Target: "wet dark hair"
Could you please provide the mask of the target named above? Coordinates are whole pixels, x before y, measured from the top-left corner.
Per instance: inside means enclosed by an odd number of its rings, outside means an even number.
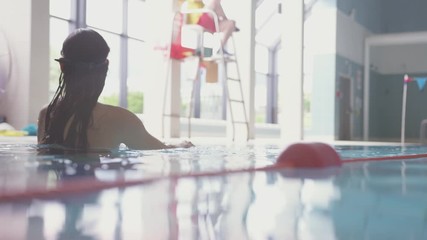
[[[78,149],[88,149],[87,130],[92,121],[92,112],[104,87],[106,75],[108,70],[108,62],[107,57],[110,50],[106,42],[100,34],[93,30],[84,28],[86,29],[78,29],[70,34],[64,42],[61,53],[62,58],[54,60],[59,62],[61,69],[61,74],[59,78],[59,86],[52,100],[48,106],[45,121],[45,136],[41,143],[48,144],[58,144],[67,147]]]

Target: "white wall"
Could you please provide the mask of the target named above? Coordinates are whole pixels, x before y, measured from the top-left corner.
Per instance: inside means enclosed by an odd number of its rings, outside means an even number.
[[[337,26],[336,33],[337,31],[336,48],[336,53],[341,56],[361,65],[365,64],[364,63],[364,45],[366,37],[373,34],[365,28],[354,20],[351,16],[347,15],[340,11],[337,11],[337,20],[336,22]]]
[[[419,73],[427,74],[427,44],[413,44],[411,45],[405,45],[383,46],[373,46],[371,49],[371,63],[374,67],[376,71],[382,74],[395,74],[410,73],[414,74]]]
[[[336,86],[338,79],[337,67],[341,67],[342,63],[338,62],[342,57],[351,61],[357,64],[363,65],[364,61],[364,52],[365,38],[371,34],[368,30],[355,21],[353,16],[348,15],[334,8],[320,8],[315,10],[310,18],[311,24],[308,32],[312,34],[306,37],[311,40],[308,45],[312,53],[314,61],[313,66],[313,73],[312,116],[313,120],[310,132],[315,138],[328,139],[332,140],[338,137],[338,122],[336,100]]]
[[[406,72],[409,73],[427,73],[427,44],[417,43],[415,44],[400,44],[384,46],[373,46],[371,49],[371,63],[376,71],[382,74],[401,74]],[[337,33],[336,48],[337,54],[342,56],[359,64],[364,65],[364,50],[365,38],[374,35],[369,31],[358,23],[354,21],[353,17],[338,11],[337,16]]]
[[[279,95],[282,115],[280,116],[281,132],[281,137],[284,142],[291,142],[298,141],[303,139],[303,53],[303,46],[304,2],[301,0],[283,0],[283,9],[286,9],[282,15],[283,26],[281,26],[282,34],[282,43],[283,49],[281,57],[283,61],[281,66],[278,66],[281,78],[279,81]]]
[[[35,1],[27,0],[16,0],[12,1],[4,1],[0,2],[0,26],[9,42],[12,56],[12,68],[11,79],[6,90],[7,91],[0,104],[0,114],[5,115],[12,126],[19,129],[30,123],[36,123],[38,112],[43,105],[47,103],[48,99],[49,65],[49,0],[39,0]]]
[[[337,27],[336,29],[337,21],[337,16],[336,18],[337,10],[334,8],[314,8],[309,18],[305,21],[304,30],[304,42],[306,51],[310,55],[307,57],[312,57],[311,55],[335,54],[337,50]]]
[[[303,139],[308,139],[315,140],[319,139],[326,140],[333,140],[335,136],[335,88],[337,37],[337,11],[335,7],[320,5],[315,5],[310,16],[305,23],[304,35],[305,47],[305,61],[306,63],[304,71],[306,73],[304,81],[307,88],[306,93],[311,90],[311,125],[309,129],[305,129],[306,135]]]

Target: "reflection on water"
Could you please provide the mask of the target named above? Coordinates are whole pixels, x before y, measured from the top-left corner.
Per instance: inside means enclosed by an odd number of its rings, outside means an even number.
[[[0,202],[0,224],[11,228],[0,227],[0,237],[7,239],[312,239],[427,239],[427,159],[416,159],[411,161],[370,162],[344,165],[341,169],[332,168],[323,170],[289,170],[239,173],[219,176],[201,177],[167,178],[147,184],[123,188],[114,188],[102,191],[61,196],[45,199],[30,198],[16,202]],[[93,181],[111,181],[119,179],[134,179],[174,173],[189,173],[270,165],[281,151],[275,146],[245,147],[206,146],[187,150],[182,149],[170,150],[84,155],[48,156],[34,155],[34,146],[9,146],[0,148],[1,173],[1,193],[35,188],[53,188],[65,182],[83,178]],[[369,155],[366,149],[348,149],[340,147],[340,155],[355,155],[360,150]],[[414,153],[416,148],[404,151]],[[377,152],[377,147],[371,150]]]
[[[335,146],[336,151],[338,152],[343,159],[356,158],[361,158],[380,157],[409,155],[422,154],[427,154],[427,146],[419,146],[411,145],[409,146]]]
[[[204,146],[187,149],[172,149],[152,151],[130,151],[130,150],[107,153],[43,154],[39,153],[36,145],[0,145],[0,161],[2,165],[0,172],[0,195],[24,192],[30,190],[51,190],[57,188],[61,183],[78,179],[90,179],[109,182],[119,180],[150,179],[154,177],[205,172],[217,172],[225,170],[241,169],[266,166],[273,164],[281,149],[276,146],[251,146],[247,147],[237,146]]]

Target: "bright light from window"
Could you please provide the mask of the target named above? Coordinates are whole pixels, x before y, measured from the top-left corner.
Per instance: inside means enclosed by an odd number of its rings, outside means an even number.
[[[128,35],[135,38],[142,39],[149,33],[149,25],[153,23],[149,17],[148,12],[147,5],[145,1],[137,0],[129,0],[128,3]]]
[[[104,89],[101,95],[100,100],[101,101],[108,104],[117,105],[119,104],[120,71],[120,37],[117,35],[101,31],[97,31],[102,35],[106,41],[110,48],[110,52],[108,57],[109,61],[109,67],[107,77],[105,83]]]
[[[87,13],[86,15],[87,25],[121,34],[122,30],[122,25],[123,21],[122,19],[123,5],[122,0],[87,0]]]
[[[66,19],[70,19],[71,17],[71,0],[50,0],[50,15]]]

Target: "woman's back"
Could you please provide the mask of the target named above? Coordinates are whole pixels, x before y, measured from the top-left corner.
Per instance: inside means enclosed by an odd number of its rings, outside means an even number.
[[[121,142],[119,136],[120,131],[126,124],[125,120],[120,121],[116,116],[117,112],[120,112],[115,107],[102,104],[98,103],[95,107],[92,113],[92,125],[90,125],[87,131],[87,135],[89,148],[94,149],[102,148],[111,149],[118,147]]]
[[[132,113],[125,109],[119,107],[97,103],[94,108],[91,116],[92,120],[87,129],[88,150],[94,150],[117,149],[122,143],[131,148],[136,149],[156,149],[165,148],[166,146],[148,133],[140,119]],[[46,108],[41,110],[39,118],[39,132],[38,137],[40,143],[45,136],[45,132],[44,128],[45,124]],[[63,131],[64,139],[66,138],[69,131],[70,123],[72,119],[71,117],[67,122],[66,126]]]
[[[166,146],[148,133],[145,128],[141,120],[134,114],[124,108],[98,103],[95,107],[92,114],[93,124],[88,129],[87,135],[90,148],[105,148],[109,149],[116,148],[122,143],[131,148],[136,149],[156,149],[165,148]]]

